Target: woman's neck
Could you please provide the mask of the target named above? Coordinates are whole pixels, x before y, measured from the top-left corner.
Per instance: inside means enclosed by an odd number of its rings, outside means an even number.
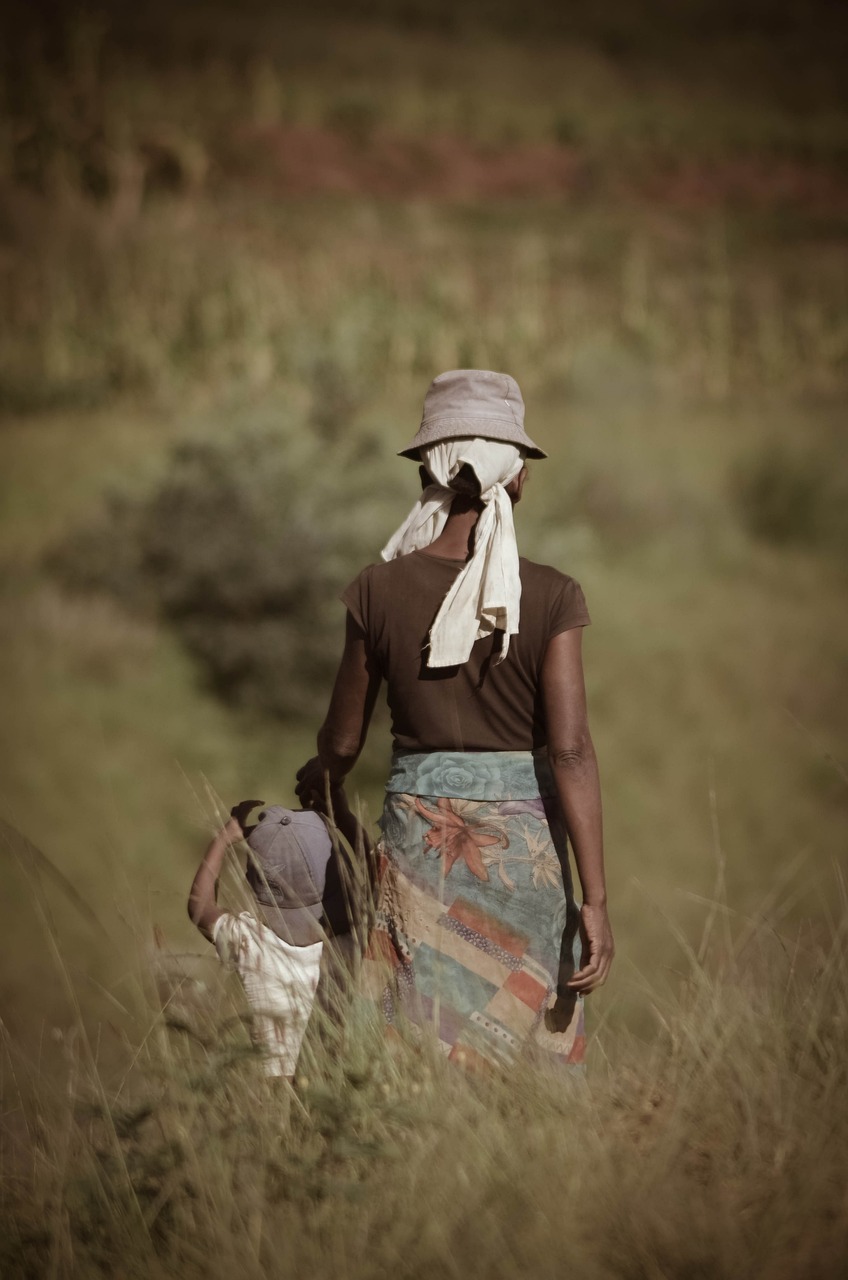
[[[458,560],[468,560],[473,552],[475,528],[484,504],[459,496],[454,502],[442,532],[424,551],[435,556]]]

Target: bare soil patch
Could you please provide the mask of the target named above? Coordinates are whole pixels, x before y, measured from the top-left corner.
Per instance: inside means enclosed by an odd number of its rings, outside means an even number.
[[[619,162],[593,155],[577,146],[546,142],[521,142],[487,146],[450,134],[411,138],[382,128],[362,138],[317,125],[242,126],[231,135],[219,157],[222,172],[286,195],[332,194],[390,199],[424,198],[446,202],[512,198],[565,198],[608,192],[619,198],[634,197],[689,210],[729,204],[748,207],[795,206],[822,213],[848,213],[848,175],[836,167],[810,161],[756,155],[718,159],[649,157]]]

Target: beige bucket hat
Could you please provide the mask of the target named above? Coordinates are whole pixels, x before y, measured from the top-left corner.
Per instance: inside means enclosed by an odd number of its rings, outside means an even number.
[[[541,459],[548,456],[527,435],[524,429],[524,402],[517,382],[510,375],[486,370],[464,369],[444,372],[434,379],[426,394],[420,428],[414,439],[399,455],[419,461],[421,447],[456,438],[477,437],[512,442],[524,450],[527,457]]]

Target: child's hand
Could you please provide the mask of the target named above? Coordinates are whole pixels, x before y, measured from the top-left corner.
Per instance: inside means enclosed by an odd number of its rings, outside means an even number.
[[[231,808],[231,815],[223,830],[225,835],[232,840],[244,838],[253,828],[246,825],[251,810],[264,804],[264,800],[243,800]]]

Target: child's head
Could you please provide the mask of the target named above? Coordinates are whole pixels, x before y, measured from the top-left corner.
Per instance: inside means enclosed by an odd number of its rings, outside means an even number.
[[[308,945],[321,939],[324,934],[320,923],[324,910],[324,898],[328,867],[333,851],[333,844],[324,819],[316,811],[292,810],[277,805],[263,807],[254,826],[245,836],[250,850],[246,872],[247,881],[263,912],[266,923],[282,939],[292,945]]]

